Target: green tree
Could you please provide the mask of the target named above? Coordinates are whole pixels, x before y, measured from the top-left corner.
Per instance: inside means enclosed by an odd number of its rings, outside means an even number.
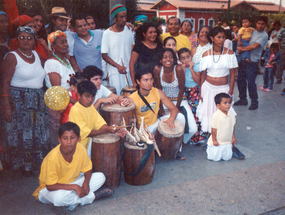
[[[268,27],[270,27],[271,23],[275,22],[276,21],[280,21],[283,28],[284,26],[285,28],[284,22],[285,24],[285,13],[283,12],[279,12],[281,13],[263,13],[260,15],[267,16],[268,18]]]
[[[242,18],[246,17],[250,19],[252,23],[252,26],[255,27],[254,22],[254,21],[259,15],[259,11],[252,8],[245,9],[240,7],[237,8],[233,7],[235,8],[231,8],[230,13],[229,21],[228,25],[231,24],[237,24],[240,26],[241,26],[242,20]],[[227,20],[227,12],[226,10],[222,12],[221,12],[218,17],[219,20]]]
[[[150,21],[154,23],[155,24],[157,25],[155,26],[159,26],[159,25],[166,22],[165,19],[157,17],[152,17],[146,21]]]

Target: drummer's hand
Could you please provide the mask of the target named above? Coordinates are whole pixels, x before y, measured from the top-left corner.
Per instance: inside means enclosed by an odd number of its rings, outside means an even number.
[[[126,67],[125,66],[121,66],[119,65],[115,68],[117,68],[119,73],[122,74],[126,74]]]
[[[126,136],[127,132],[125,129],[120,129],[116,132],[115,133],[116,135],[121,137],[124,138]]]
[[[169,119],[166,120],[162,122],[167,123],[168,126],[172,128],[175,128],[174,121]]]
[[[129,98],[127,97],[128,98],[123,98],[120,103],[121,106],[129,106],[130,104],[131,103]]]
[[[104,103],[109,103],[113,104],[117,102],[116,101],[115,99],[111,97],[106,97],[108,98],[101,98],[103,104]]]

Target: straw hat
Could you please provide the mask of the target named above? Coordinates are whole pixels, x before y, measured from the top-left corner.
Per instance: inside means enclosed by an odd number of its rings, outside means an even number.
[[[67,19],[71,19],[67,16],[67,14],[66,10],[62,7],[53,7],[50,15],[48,16],[52,17],[56,16]]]

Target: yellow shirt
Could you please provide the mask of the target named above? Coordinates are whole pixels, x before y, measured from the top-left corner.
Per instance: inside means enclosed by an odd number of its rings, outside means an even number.
[[[238,32],[239,35],[243,35],[241,37],[242,39],[246,39],[251,38],[252,32],[256,30],[255,29],[251,27],[246,28],[242,27],[241,27]]]
[[[87,150],[90,139],[88,136],[92,130],[99,130],[106,122],[93,106],[87,107],[82,106],[79,102],[76,102],[72,107],[70,111],[69,117],[69,121],[76,123],[80,128],[80,134],[81,140],[79,143],[83,145]]]
[[[236,120],[234,114],[230,111],[229,110],[227,115],[218,109],[216,110],[218,111],[214,112],[214,113],[211,120],[211,128],[213,128],[217,129],[217,134],[216,138],[219,144],[222,145],[229,144],[232,142],[232,138],[234,130],[234,127],[236,123]],[[213,145],[212,135],[211,135],[208,140],[207,144],[211,146],[212,145]]]
[[[184,35],[180,34],[177,36],[171,36],[169,32],[163,34],[161,35],[162,43],[165,39],[166,38],[170,36],[175,38],[176,40],[176,48],[178,52],[181,48],[185,48],[184,47],[189,49],[190,51],[191,49],[191,44],[188,37]]]
[[[69,184],[75,181],[79,176],[81,172],[84,173],[92,169],[92,163],[89,157],[88,157],[86,149],[80,144],[76,144],[76,149],[73,155],[73,159],[70,163],[65,160],[60,152],[60,148],[61,144],[60,144],[54,148],[49,153],[44,159],[41,166],[41,170],[39,178],[39,182],[40,186],[37,189],[32,195],[38,200],[38,195],[40,191],[46,187],[46,185],[52,185],[57,183],[64,184]]]
[[[158,109],[159,111],[160,98],[159,93],[157,88],[152,87],[152,88],[147,96],[144,96],[152,108],[154,110],[155,114],[150,110],[140,97],[137,91],[130,95],[129,97],[130,97],[134,100],[136,107],[136,111],[138,119],[139,125],[141,122],[140,116],[141,117],[145,117],[145,119],[144,120],[147,125],[148,126],[149,126],[155,123],[157,119]]]

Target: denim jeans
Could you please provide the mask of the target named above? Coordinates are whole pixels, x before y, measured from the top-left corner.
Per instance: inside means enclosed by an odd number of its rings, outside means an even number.
[[[250,58],[250,51],[245,51],[241,53],[242,59],[246,58]],[[243,47],[245,47],[249,46],[249,41],[247,41],[243,39],[241,39],[242,44],[243,42]]]
[[[274,76],[276,71],[276,67],[275,66],[270,68],[265,68],[265,70],[263,74],[264,85],[263,86],[264,89],[267,88],[271,90],[273,90],[273,88]]]
[[[258,62],[253,62],[249,63],[249,62],[242,61],[239,65],[238,76],[237,83],[239,92],[239,96],[241,101],[247,101],[247,94],[246,92],[248,87],[249,94],[252,104],[257,104],[258,102],[258,97],[256,84],[255,82],[258,71],[259,71]]]

